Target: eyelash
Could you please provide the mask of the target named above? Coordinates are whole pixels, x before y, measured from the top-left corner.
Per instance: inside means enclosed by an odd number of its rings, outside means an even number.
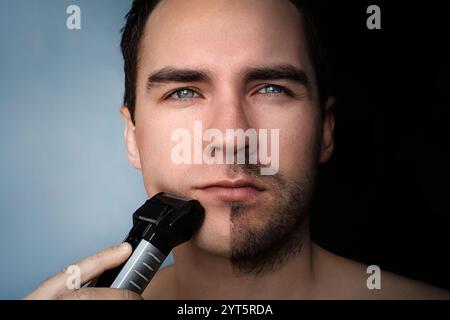
[[[282,86],[270,84],[267,85],[259,89],[258,92],[264,89],[266,89],[272,87],[278,90],[281,90],[281,93],[266,93],[263,95],[276,95],[276,96],[280,95],[293,96],[293,95],[292,91]],[[173,96],[182,91],[190,91],[195,93],[197,94],[199,93],[195,90],[190,88],[180,88],[168,94],[166,98],[163,100],[173,99],[179,101],[189,101],[195,98],[188,98],[184,99],[176,98],[172,98]]]

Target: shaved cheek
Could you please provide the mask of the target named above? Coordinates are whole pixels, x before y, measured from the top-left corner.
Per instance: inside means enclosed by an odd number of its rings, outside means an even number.
[[[171,165],[170,158],[170,134],[167,139],[167,134],[159,126],[155,126],[155,119],[152,124],[147,124],[148,120],[145,118],[146,122],[139,125],[136,130],[136,135],[139,151],[145,187],[146,187],[147,191],[154,191],[157,183],[164,183],[164,181],[170,181],[170,174],[172,170],[169,169]]]

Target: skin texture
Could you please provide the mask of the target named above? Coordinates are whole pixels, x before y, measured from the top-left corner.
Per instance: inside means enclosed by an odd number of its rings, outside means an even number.
[[[302,29],[302,17],[290,1],[270,0],[164,0],[154,11],[147,22],[140,50],[137,83],[135,125],[126,106],[119,109],[125,124],[124,136],[128,159],[136,169],[141,170],[148,197],[162,191],[199,199],[206,211],[205,222],[193,239],[173,249],[175,264],[159,271],[142,296],[146,299],[297,299],[448,298],[448,292],[386,272],[382,272],[382,290],[367,290],[366,266],[335,255],[319,247],[309,239],[307,214],[309,201],[318,165],[329,160],[334,148],[333,133],[334,128],[333,97],[328,98],[321,115],[314,71],[308,56]],[[235,128],[280,129],[279,170],[277,177],[258,176],[241,166],[196,164],[192,165],[176,164],[171,161],[171,132],[182,127],[193,133],[193,122],[202,121],[203,129],[216,128],[222,131]],[[254,200],[242,203],[222,201],[205,193],[199,187],[218,180],[232,180],[243,176],[252,178],[266,189]],[[65,297],[78,299],[139,298],[130,293],[107,289],[68,292],[64,291],[65,275],[61,273],[46,282],[27,298],[50,299]],[[242,74],[248,67],[289,64],[303,70],[311,81],[307,87],[288,80],[278,80],[246,82]],[[169,83],[157,84],[148,89],[147,77],[154,72],[168,66],[172,67],[207,70],[211,80],[207,82]],[[111,249],[82,263],[82,269],[90,269],[82,278],[86,281],[124,261],[130,252]],[[296,95],[270,94],[263,90],[268,84],[286,87]],[[196,94],[182,101],[171,93],[182,88],[193,89]],[[217,149],[225,148],[233,139],[227,136]],[[251,234],[261,235],[265,242],[252,239]],[[278,226],[275,232],[267,232],[274,224]],[[235,150],[246,146],[238,145]]]

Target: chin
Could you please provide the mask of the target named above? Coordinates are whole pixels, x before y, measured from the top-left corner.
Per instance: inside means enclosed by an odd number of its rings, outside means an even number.
[[[219,209],[205,208],[205,219],[203,224],[199,230],[190,241],[196,247],[208,253],[229,258],[231,255],[231,237],[230,239],[231,224],[229,210],[226,212],[222,212],[225,208]]]

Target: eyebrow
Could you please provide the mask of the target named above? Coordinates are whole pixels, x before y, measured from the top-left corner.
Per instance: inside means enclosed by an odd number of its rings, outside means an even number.
[[[247,68],[241,73],[247,83],[253,81],[260,80],[264,81],[269,80],[287,80],[295,82],[309,88],[310,82],[306,72],[290,64],[281,64],[283,65],[269,66],[260,66]],[[147,84],[148,90],[159,84],[175,82],[176,83],[199,82],[211,82],[211,78],[208,71],[203,69],[183,69],[172,67],[166,67],[154,72],[148,77]]]
[[[310,82],[308,77],[305,71],[303,70],[288,64],[278,65],[279,66],[269,67],[262,66],[260,67],[254,67],[250,68],[245,71],[245,78],[246,82],[249,82],[257,80],[287,80],[295,82],[309,88]]]
[[[180,83],[193,82],[210,82],[211,80],[207,72],[202,70],[188,69],[180,69],[172,67],[165,67],[153,73],[148,77],[147,84],[147,88],[150,89],[156,85],[165,83],[176,82]]]

